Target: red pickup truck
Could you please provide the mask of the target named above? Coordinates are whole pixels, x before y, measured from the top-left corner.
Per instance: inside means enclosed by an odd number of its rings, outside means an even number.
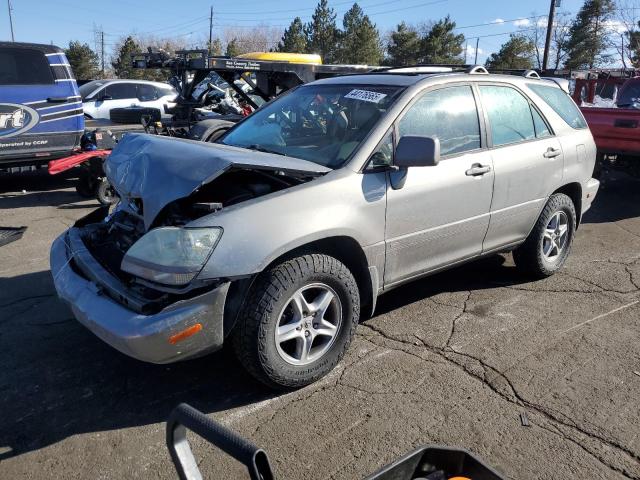
[[[608,108],[592,106],[587,102],[594,102],[594,95],[600,88],[596,82],[587,80],[577,82],[573,97],[579,105],[592,132],[598,149],[599,159],[603,163],[622,169],[635,176],[640,176],[640,76],[628,79],[616,79],[613,83],[602,85],[601,90],[609,89],[616,84],[620,85],[616,95],[612,93],[614,99],[610,102],[616,107]]]

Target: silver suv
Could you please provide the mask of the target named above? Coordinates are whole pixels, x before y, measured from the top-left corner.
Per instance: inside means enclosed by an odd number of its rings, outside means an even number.
[[[412,72],[358,75],[321,80],[297,88],[268,104],[223,134],[214,144],[135,134],[125,136],[106,162],[107,175],[122,199],[112,212],[94,211],[58,238],[51,248],[51,267],[58,295],[69,303],[77,319],[105,341],[126,354],[148,362],[169,363],[210,353],[230,341],[242,364],[254,376],[272,387],[296,388],[316,381],[337,365],[350,344],[360,317],[372,314],[378,296],[405,283],[446,268],[499,252],[512,251],[517,266],[535,278],[550,276],[564,265],[582,215],[590,206],[600,184],[591,177],[596,156],[596,145],[578,108],[556,83],[542,79],[474,73],[421,74]]]

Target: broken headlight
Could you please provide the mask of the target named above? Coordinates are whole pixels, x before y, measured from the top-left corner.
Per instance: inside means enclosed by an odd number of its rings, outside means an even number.
[[[188,283],[194,278],[204,265],[222,234],[222,228],[192,228],[162,227],[150,231],[132,245],[123,258],[121,266],[122,270],[139,277],[159,283],[169,285],[183,285]]]

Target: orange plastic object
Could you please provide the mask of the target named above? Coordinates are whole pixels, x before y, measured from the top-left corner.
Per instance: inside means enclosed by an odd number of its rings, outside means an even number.
[[[174,345],[179,342],[201,331],[203,327],[201,323],[197,323],[178,333],[171,336],[168,340],[170,344]]]

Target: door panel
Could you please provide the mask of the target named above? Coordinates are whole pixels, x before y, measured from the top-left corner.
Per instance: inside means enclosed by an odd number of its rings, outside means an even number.
[[[458,84],[427,91],[418,97],[397,123],[398,140],[404,135],[420,135],[438,138],[443,157],[437,166],[410,168],[390,173],[387,201],[387,211],[385,287],[480,253],[488,225],[493,183],[493,173],[490,154],[481,149],[482,131],[474,94],[470,85]]]
[[[403,172],[392,172],[391,176],[407,175],[403,188],[395,190],[390,187],[387,196],[387,259],[385,271],[385,287],[459,260],[479,255],[489,222],[489,210],[491,202],[493,182],[493,171],[477,176],[465,174],[475,164],[491,166],[491,156],[486,152],[476,152],[444,160],[434,167],[413,167]]]
[[[491,152],[495,173],[495,182],[493,199],[491,207],[491,222],[484,244],[484,250],[487,251],[522,240],[529,234],[548,196],[553,185],[559,185],[562,177],[562,154],[548,159],[544,155],[548,149],[561,151],[560,142],[554,137],[496,149]]]
[[[494,190],[491,208],[491,220],[483,248],[485,252],[523,240],[529,233],[554,186],[560,184],[563,167],[563,157],[560,142],[554,137],[545,120],[529,100],[519,91],[511,87],[503,85],[480,85],[479,89],[489,125],[489,130],[493,146],[491,153],[495,174]]]

